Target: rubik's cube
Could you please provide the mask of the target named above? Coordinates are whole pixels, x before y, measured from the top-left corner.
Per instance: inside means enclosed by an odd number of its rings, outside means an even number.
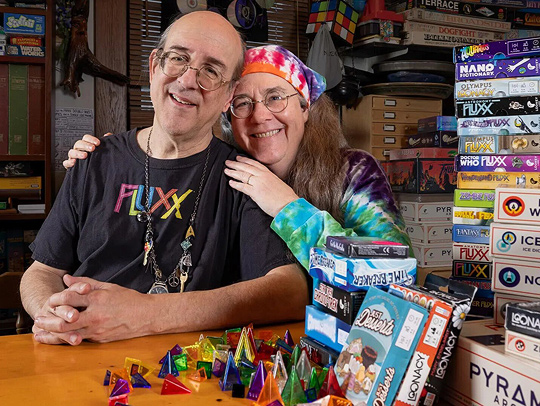
[[[328,0],[326,1],[316,1],[312,2],[306,33],[307,34],[313,34],[317,32],[323,23],[329,23],[331,32],[348,43],[352,44],[359,17],[359,13],[352,8],[349,4],[341,0]]]

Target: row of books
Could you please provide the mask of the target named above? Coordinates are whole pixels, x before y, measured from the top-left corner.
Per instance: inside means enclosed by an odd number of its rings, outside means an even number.
[[[20,155],[31,154],[45,154],[45,114],[44,110],[45,96],[45,86],[44,67],[39,65],[0,64],[0,154]]]
[[[33,261],[31,257],[32,254],[28,246],[35,240],[38,230],[28,230],[16,229],[4,230],[0,229],[0,274],[7,272],[22,272],[30,266]]]

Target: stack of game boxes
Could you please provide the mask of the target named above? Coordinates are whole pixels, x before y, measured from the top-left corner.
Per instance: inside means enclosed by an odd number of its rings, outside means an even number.
[[[507,303],[540,301],[540,190],[532,189],[508,188],[496,188],[495,193],[495,206],[494,221],[491,226],[491,239],[490,250],[493,260],[493,276],[492,283],[493,289],[496,293],[496,310],[495,319],[499,324],[503,324]],[[507,327],[509,321],[507,312],[506,317]]]
[[[418,263],[418,279],[421,284],[427,273],[433,271],[449,271],[451,267],[451,237],[452,225],[451,221],[452,195],[456,185],[456,180],[453,164],[453,158],[457,151],[456,118],[447,116],[436,116],[418,120],[418,133],[408,138],[408,144],[411,148],[390,151],[390,160],[384,164],[388,178],[406,225]]]
[[[459,154],[456,158],[456,170],[458,174],[458,188],[455,193],[454,224],[453,232],[454,248],[454,277],[475,285],[480,289],[470,314],[493,317],[494,298],[491,282],[491,265],[487,254],[490,235],[490,224],[493,220],[494,189],[499,186],[538,187],[540,179],[540,158],[534,154],[539,152],[539,136],[534,134],[540,131],[540,99],[539,94],[540,59],[534,57],[540,54],[539,37],[519,40],[494,42],[481,45],[454,48],[454,61],[456,65],[456,114],[458,118]]]
[[[369,287],[376,286],[387,289],[390,284],[411,285],[416,281],[416,260],[409,257],[409,247],[403,244],[365,237],[329,237],[326,242],[326,248],[311,248],[309,273],[313,278],[313,290],[312,305],[306,306],[305,332],[308,337],[301,340],[316,348],[322,344],[326,353],[330,354],[327,359],[335,358],[342,349],[357,313]]]
[[[3,28],[6,37],[4,37],[5,55],[16,56],[45,58],[44,40],[45,30],[45,16],[3,12],[0,8],[0,14],[2,14]],[[0,29],[0,37],[2,30]]]
[[[477,1],[471,1],[469,5],[462,1],[403,0],[395,0],[391,2],[390,8],[402,12],[405,18],[403,44],[408,45],[418,45],[438,47],[453,47],[460,44],[477,44],[504,39],[504,34],[511,29],[511,24],[509,19],[513,12],[512,7],[522,7],[527,3],[523,0],[492,0],[488,4]]]
[[[408,406],[413,405],[434,405],[441,394],[445,374],[450,362],[466,315],[475,292],[474,287],[452,281],[432,275],[427,275],[425,287],[390,285],[387,293],[371,286],[368,291],[351,329],[346,342],[335,366],[335,371],[338,381],[346,397],[356,404]]]

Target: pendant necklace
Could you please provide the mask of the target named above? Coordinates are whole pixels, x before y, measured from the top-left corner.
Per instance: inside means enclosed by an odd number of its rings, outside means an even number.
[[[195,235],[193,227],[206,175],[210,152],[210,146],[208,146],[206,157],[196,198],[193,211],[190,217],[186,233],[184,239],[180,244],[182,251],[180,258],[174,269],[168,277],[164,280],[162,271],[157,263],[157,257],[155,251],[154,233],[150,208],[149,175],[150,170],[149,165],[150,143],[153,127],[149,131],[145,156],[145,193],[146,201],[144,211],[137,213],[137,221],[147,223],[144,245],[144,249],[143,266],[150,265],[154,274],[154,282],[147,294],[169,293],[168,286],[174,289],[180,285],[180,292],[184,291],[185,285],[193,266],[192,262],[191,249]]]

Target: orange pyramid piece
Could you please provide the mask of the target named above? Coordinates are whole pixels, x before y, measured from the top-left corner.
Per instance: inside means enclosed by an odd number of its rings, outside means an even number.
[[[328,406],[353,406],[353,405],[352,401],[348,400],[348,399],[331,395],[330,396],[330,400],[329,398]]]
[[[201,382],[206,380],[207,379],[206,375],[206,371],[204,367],[202,367],[200,368],[188,377],[189,379],[197,382]]]
[[[279,404],[284,405],[283,399],[282,398],[276,381],[271,373],[269,373],[266,378],[264,385],[261,391],[257,400],[256,404],[260,406],[265,406],[270,404],[275,405]]]
[[[182,383],[175,378],[173,374],[168,374],[165,378],[162,386],[161,395],[184,394],[188,394],[192,391]]]

